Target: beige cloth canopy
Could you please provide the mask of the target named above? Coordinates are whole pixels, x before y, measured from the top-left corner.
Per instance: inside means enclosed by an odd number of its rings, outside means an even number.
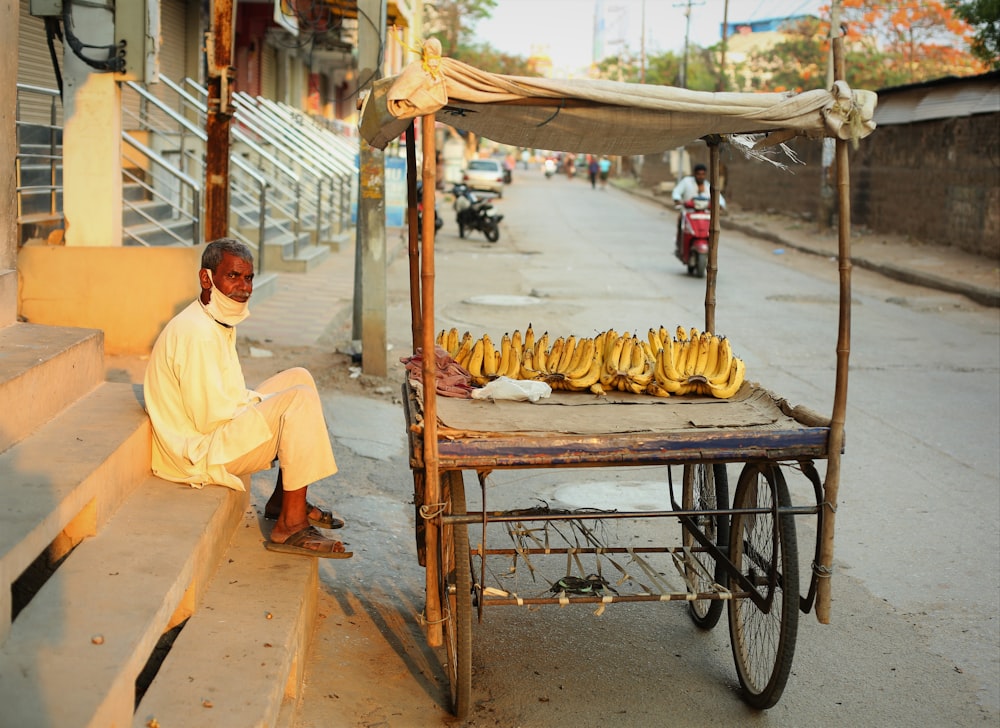
[[[647,154],[674,148],[704,136],[774,132],[765,143],[775,143],[796,136],[860,139],[874,131],[875,92],[852,90],[841,80],[830,90],[817,90],[800,93],[711,93],[671,87],[598,80],[569,80],[520,77],[492,74],[440,55],[440,43],[433,38],[424,44],[423,58],[407,66],[400,75],[376,82],[361,111],[360,132],[369,144],[381,149],[404,132],[413,118],[436,112],[438,120],[500,143],[540,149],[622,155]]]

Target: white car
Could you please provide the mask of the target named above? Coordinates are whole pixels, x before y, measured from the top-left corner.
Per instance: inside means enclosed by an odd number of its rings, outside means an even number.
[[[496,193],[498,197],[502,197],[504,182],[504,170],[501,162],[496,159],[488,158],[486,159],[473,159],[469,161],[462,177],[462,181],[471,189]]]

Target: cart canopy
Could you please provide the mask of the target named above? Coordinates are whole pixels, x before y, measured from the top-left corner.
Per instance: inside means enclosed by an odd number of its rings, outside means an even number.
[[[376,81],[361,110],[360,133],[373,147],[382,148],[405,131],[412,119],[435,112],[440,121],[500,143],[537,149],[619,155],[659,153],[711,135],[766,134],[759,142],[763,147],[799,136],[860,140],[875,130],[873,116],[877,100],[875,92],[850,89],[844,81],[837,81],[832,89],[793,93],[711,93],[672,87],[586,79],[573,80],[518,77],[489,73],[441,55],[440,42],[433,38],[424,43],[423,58],[408,65],[399,75]]]

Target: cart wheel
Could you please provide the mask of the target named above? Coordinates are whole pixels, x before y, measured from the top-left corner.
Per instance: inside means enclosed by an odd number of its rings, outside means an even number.
[[[472,627],[471,570],[468,529],[468,525],[454,526],[445,525],[442,530],[440,542],[442,551],[441,568],[446,577],[441,580],[443,593],[440,603],[447,608],[444,625],[444,635],[447,657],[446,666],[450,685],[452,710],[457,719],[464,719],[468,713],[471,697]],[[466,506],[462,471],[449,471],[442,474],[442,481],[450,488],[451,514],[466,514]]]
[[[683,509],[704,510],[724,508],[728,505],[728,480],[725,464],[708,465],[703,463],[683,466]],[[686,575],[693,583],[698,593],[712,590],[713,582],[726,586],[727,575],[724,569],[710,554],[699,550],[690,554],[701,566],[690,565],[686,567]],[[722,600],[703,599],[689,602],[689,614],[695,625],[706,630],[713,628],[719,621],[724,605]],[[728,516],[702,516],[695,519],[696,525],[723,553],[727,553],[729,534]],[[689,528],[683,525],[683,543],[685,548],[701,548]],[[708,578],[707,574],[714,574],[714,579]]]
[[[799,609],[798,561],[794,517],[790,515],[775,516],[770,512],[759,514],[734,513],[730,533],[730,559],[736,567],[752,584],[763,605],[756,604],[749,596],[731,599],[728,610],[732,650],[745,702],[758,709],[771,708],[780,699],[789,675],[795,647]],[[788,507],[791,503],[786,483],[778,467],[771,463],[748,463],[741,472],[734,499],[733,509]],[[729,587],[736,593],[745,591],[745,587],[732,578]]]

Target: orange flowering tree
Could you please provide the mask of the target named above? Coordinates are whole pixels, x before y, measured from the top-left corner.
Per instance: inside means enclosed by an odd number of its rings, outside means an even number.
[[[843,33],[849,84],[859,88],[876,89],[919,82],[951,75],[958,76],[973,75],[987,71],[987,65],[969,51],[974,28],[957,16],[949,4],[940,0],[841,0],[840,24]],[[803,90],[825,87],[828,62],[830,17],[828,8],[821,8],[822,18],[808,18],[784,29],[785,38],[771,47],[753,52],[734,71],[735,84],[745,90]]]

